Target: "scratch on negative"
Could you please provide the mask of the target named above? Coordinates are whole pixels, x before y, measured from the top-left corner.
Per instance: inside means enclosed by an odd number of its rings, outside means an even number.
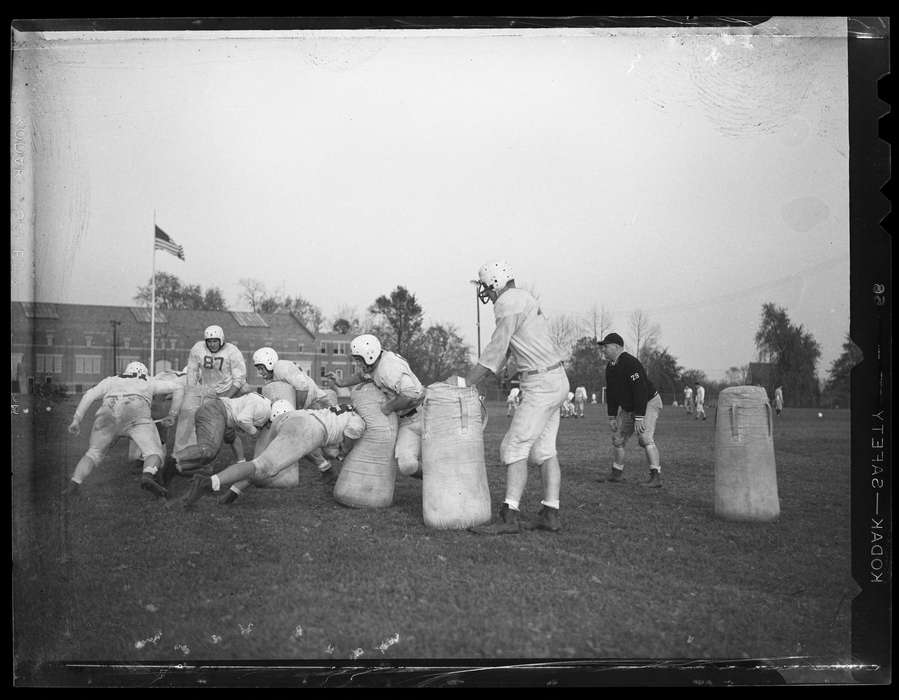
[[[380,644],[377,647],[382,654],[391,646],[398,643],[400,638],[397,632],[394,636],[384,641]]]
[[[162,636],[162,632],[158,631],[153,637],[135,642],[135,649],[141,649],[149,643],[156,644],[158,643]]]

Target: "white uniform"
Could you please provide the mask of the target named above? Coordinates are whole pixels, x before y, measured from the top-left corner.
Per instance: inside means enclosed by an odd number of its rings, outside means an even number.
[[[578,386],[574,393],[574,399],[575,415],[578,417],[584,417],[584,410],[587,400],[587,393],[586,388],[582,386]]]
[[[692,413],[693,405],[693,389],[687,386],[684,390],[684,403],[685,409],[688,414]]]
[[[408,362],[400,354],[384,350],[372,372],[362,375],[368,378],[391,400],[399,396],[417,401],[412,408],[405,409],[399,417],[395,454],[399,470],[406,475],[416,474],[421,466],[421,417],[418,407],[424,397],[424,388],[409,366]]]
[[[478,360],[479,364],[498,376],[509,350],[520,372],[521,402],[502,441],[500,452],[503,463],[508,465],[526,459],[536,466],[557,455],[556,438],[559,426],[560,408],[567,398],[569,383],[562,362],[562,356],[553,342],[546,320],[535,298],[526,289],[510,288],[503,292],[494,303],[496,326],[490,341]]]
[[[265,450],[253,460],[256,479],[273,479],[283,470],[314,450],[330,446],[340,446],[345,436],[355,440],[363,434],[365,424],[361,417],[353,411],[342,411],[329,409],[298,410],[279,415],[271,425],[271,439]]]
[[[211,352],[204,341],[198,341],[191,349],[185,370],[187,385],[185,397],[178,420],[173,451],[177,453],[188,446],[196,444],[194,417],[197,409],[207,400],[225,395],[234,387],[240,389],[245,385],[247,373],[245,360],[237,347],[227,342],[215,353]]]
[[[513,387],[510,391],[507,397],[507,416],[513,416],[516,408],[520,402],[520,391],[519,387]]]
[[[783,408],[783,404],[784,400],[782,387],[778,386],[775,390],[774,399],[774,403],[775,409],[778,415],[782,412]]]
[[[175,382],[181,386],[182,390],[182,395],[181,399],[183,402],[183,391],[186,387],[186,371],[181,371],[166,369],[155,375],[154,379],[158,380]],[[133,439],[129,444],[129,453],[128,457],[129,461],[134,461],[143,459],[139,449]],[[162,432],[161,437],[164,449],[167,443],[171,447],[171,434],[166,440],[165,436],[167,432]],[[150,415],[155,419],[164,417],[163,415],[155,416]],[[169,411],[175,405],[172,402]],[[151,415],[153,406],[151,401]],[[162,431],[166,431],[169,429],[163,428]],[[174,399],[174,393],[171,398]]]
[[[163,458],[163,450],[158,431],[151,418],[151,404],[154,396],[173,394],[173,406],[181,403],[184,389],[180,382],[160,377],[145,379],[130,377],[111,376],[102,380],[84,394],[75,411],[75,419],[80,422],[93,402],[102,399],[102,404],[97,411],[92,428],[87,455],[95,465],[102,460],[113,441],[120,436],[126,436],[133,440],[144,459],[154,455]]]
[[[696,388],[695,397],[695,418],[699,419],[700,415],[704,421],[706,417],[704,407],[705,389],[701,385]]]
[[[319,387],[314,380],[293,362],[286,360],[278,360],[274,365],[272,379],[265,381],[283,381],[293,386],[296,391],[306,392],[306,397],[303,406],[297,407],[302,409],[317,408],[326,408],[336,404],[334,398],[335,394]]]

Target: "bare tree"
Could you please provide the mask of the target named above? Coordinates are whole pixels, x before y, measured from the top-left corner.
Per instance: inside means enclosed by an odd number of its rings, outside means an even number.
[[[605,306],[598,306],[594,303],[591,308],[588,317],[587,322],[589,326],[588,330],[592,331],[592,334],[595,339],[601,339],[611,330],[613,318],[611,312],[607,310]]]
[[[649,317],[642,309],[636,309],[631,314],[629,320],[629,324],[632,336],[634,340],[634,356],[639,357],[642,351],[644,346],[651,346],[657,343],[661,334],[661,330],[658,324],[652,324]]]
[[[253,312],[257,312],[264,301],[268,296],[265,284],[257,279],[247,278],[240,278],[239,283],[244,290],[239,296],[239,300],[247,302]]]
[[[562,351],[567,359],[572,353],[574,346],[580,335],[580,325],[576,319],[570,316],[564,315],[557,315],[547,319],[550,336],[560,351]]]

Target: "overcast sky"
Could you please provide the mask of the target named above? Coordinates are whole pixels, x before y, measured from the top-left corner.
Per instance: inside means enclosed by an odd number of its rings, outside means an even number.
[[[712,379],[755,358],[754,338],[763,302],[774,301],[816,336],[823,349],[820,376],[838,355],[849,326],[849,226],[846,20],[840,18],[790,18],[739,29],[567,29],[521,30],[42,33],[16,36],[12,121],[27,132],[26,177],[14,183],[33,216],[34,239],[11,241],[34,260],[34,280],[13,265],[13,299],[130,306],[137,287],[151,278],[154,221],[185,249],[186,262],[159,251],[156,266],[188,283],[221,287],[230,306],[241,310],[239,278],[262,279],[270,290],[302,295],[331,316],[343,305],[363,311],[377,297],[402,284],[417,296],[429,323],[451,323],[475,346],[474,278],[481,263],[501,257],[513,267],[517,282],[538,294],[546,314],[577,317],[592,327],[592,309],[605,308],[630,345],[629,315],[640,308],[661,328],[661,341],[685,368],[703,369]],[[483,345],[493,328],[492,306],[481,307]]]

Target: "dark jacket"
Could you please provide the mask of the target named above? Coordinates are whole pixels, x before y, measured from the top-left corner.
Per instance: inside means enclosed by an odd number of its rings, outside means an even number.
[[[642,364],[633,356],[626,352],[621,352],[615,364],[609,363],[606,368],[607,402],[608,416],[616,417],[620,406],[624,411],[634,413],[635,417],[644,417],[647,402],[656,395],[657,391],[652,383],[648,378]]]

